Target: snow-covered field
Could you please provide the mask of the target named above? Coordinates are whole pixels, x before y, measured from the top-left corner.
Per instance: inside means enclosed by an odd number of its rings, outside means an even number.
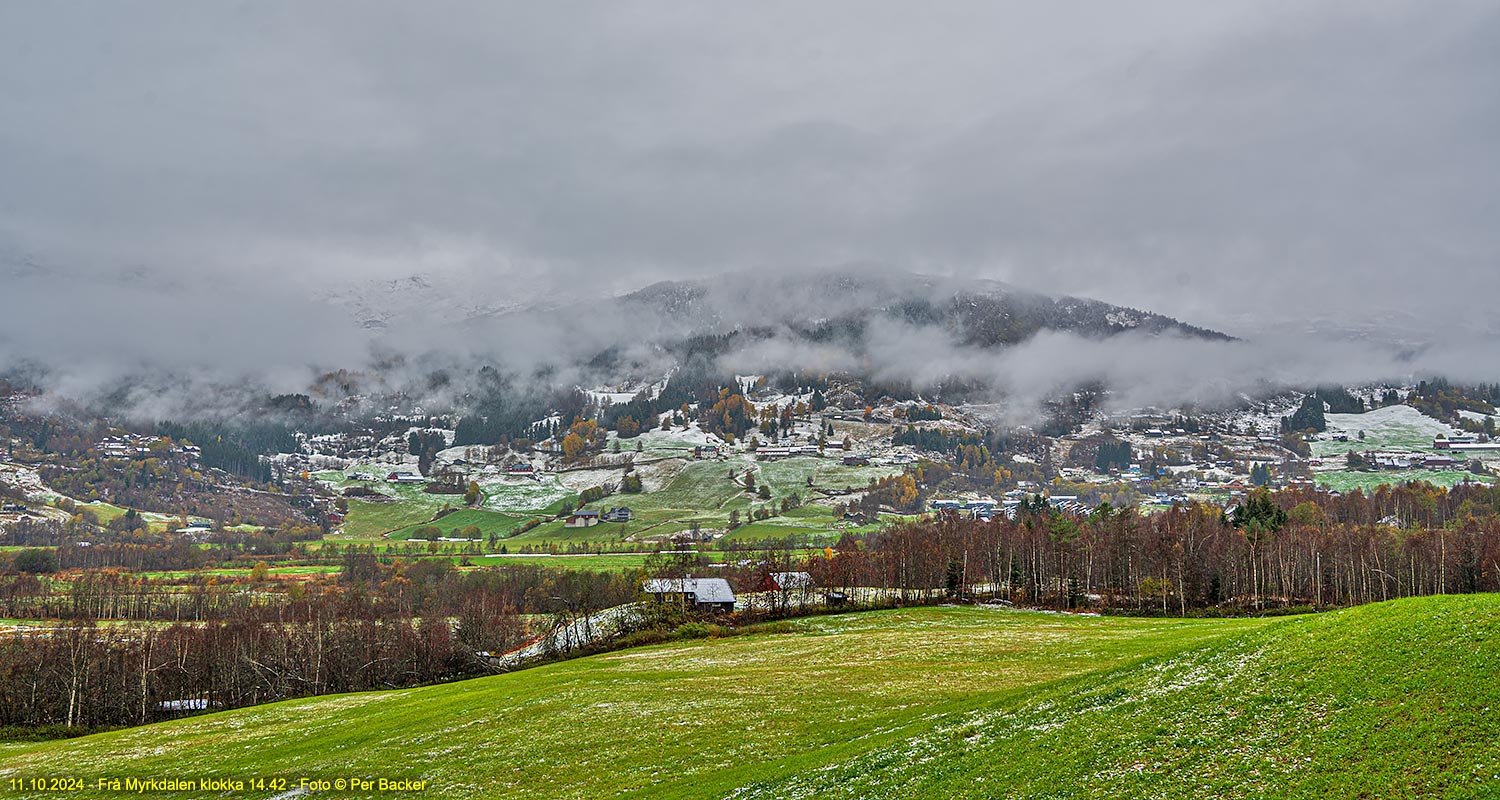
[[[500,511],[535,511],[544,509],[574,493],[553,475],[542,475],[540,480],[491,474],[476,478],[486,496],[485,508]]]
[[[48,489],[36,471],[26,466],[4,462],[0,462],[0,481],[18,488],[25,493],[29,502],[50,502],[61,498],[62,496]]]
[[[1450,426],[1425,415],[1410,406],[1399,405],[1380,408],[1361,414],[1326,414],[1328,428],[1321,441],[1312,443],[1314,453],[1319,456],[1346,453],[1349,449],[1369,450],[1386,450],[1412,452],[1434,452],[1433,441],[1437,435],[1452,436],[1460,432]],[[1348,436],[1348,442],[1333,441],[1335,434]],[[1362,431],[1364,435],[1363,441],[1358,437]]]

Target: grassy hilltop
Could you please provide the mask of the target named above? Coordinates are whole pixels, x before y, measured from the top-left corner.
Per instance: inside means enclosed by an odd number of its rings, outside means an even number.
[[[911,609],[801,620],[788,632],[680,642],[607,654],[496,677],[417,689],[297,700],[60,742],[0,745],[0,796],[17,775],[146,776],[417,777],[428,781],[430,796],[457,797],[1071,797],[1500,796],[1500,685],[1500,596],[1468,596],[1405,600],[1323,615],[1277,620],[1145,620],[964,608]],[[90,790],[69,796],[111,796]]]

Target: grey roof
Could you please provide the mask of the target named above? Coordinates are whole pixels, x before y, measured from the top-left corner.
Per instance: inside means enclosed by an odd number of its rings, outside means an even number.
[[[697,603],[735,603],[735,596],[727,580],[720,578],[686,578],[684,579],[648,579],[643,584],[643,591],[649,594],[661,594],[685,592],[693,594]]]

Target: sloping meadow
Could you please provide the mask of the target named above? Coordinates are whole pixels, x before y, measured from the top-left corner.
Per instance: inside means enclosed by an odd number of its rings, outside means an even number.
[[[299,700],[48,744],[0,745],[0,790],[18,775],[75,774],[91,788],[98,777],[137,775],[310,778],[415,778],[443,797],[910,797],[1483,797],[1500,793],[1497,739],[1500,597],[1470,596],[1415,599],[1281,621],[1121,619],[975,608],[924,608],[811,618],[796,622],[791,631],[636,648],[491,678],[412,690]],[[87,788],[70,796],[107,796],[109,792]]]
[[[933,718],[930,728],[858,756],[776,780],[754,783],[729,794],[736,798],[1009,797],[1081,798],[1500,797],[1500,684],[1500,598],[1486,595],[1401,600],[1320,616],[1294,618],[1212,645],[1064,682],[1038,694],[1012,693],[995,702]]]

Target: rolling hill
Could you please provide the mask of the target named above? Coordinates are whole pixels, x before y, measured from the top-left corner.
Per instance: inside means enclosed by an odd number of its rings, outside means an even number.
[[[420,689],[299,700],[57,742],[0,745],[0,791],[20,775],[74,775],[88,784],[76,797],[107,796],[93,784],[99,776],[279,778],[415,778],[443,797],[1284,797],[1288,796],[1479,797],[1500,793],[1500,765],[1491,746],[1500,732],[1500,690],[1491,679],[1500,667],[1500,599],[1492,595],[1404,600],[1323,615],[1277,620],[1158,620],[1086,617],[978,608],[926,608],[804,619],[776,632],[637,648],[500,676]],[[380,796],[380,792],[343,792],[340,797]]]

